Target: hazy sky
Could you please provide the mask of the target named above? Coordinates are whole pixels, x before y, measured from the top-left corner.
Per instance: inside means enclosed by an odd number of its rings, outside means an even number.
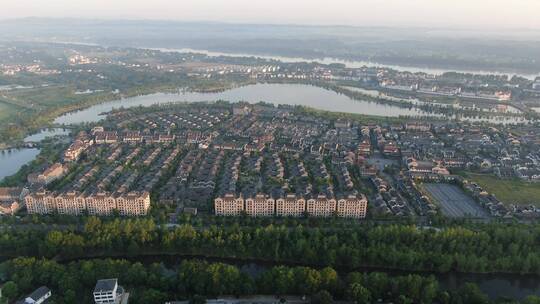
[[[34,16],[45,17],[67,17],[141,19],[166,19],[190,21],[214,21],[268,23],[324,24],[410,26],[514,28],[513,27],[540,29],[540,0],[0,0],[0,19]]]

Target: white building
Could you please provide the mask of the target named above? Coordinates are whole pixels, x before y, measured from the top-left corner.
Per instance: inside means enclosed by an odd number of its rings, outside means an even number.
[[[98,280],[95,287],[93,292],[94,300],[96,304],[128,304],[129,293],[126,293],[122,287],[118,285],[117,279],[115,278],[113,279],[106,279]]]
[[[52,294],[49,288],[48,288],[44,286],[40,287],[34,291],[23,300],[16,302],[16,304],[38,304],[45,303],[46,300],[51,297]]]

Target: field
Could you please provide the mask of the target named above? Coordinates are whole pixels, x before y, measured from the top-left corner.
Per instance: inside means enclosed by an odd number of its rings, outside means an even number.
[[[4,120],[16,114],[17,112],[17,108],[16,106],[5,103],[4,103],[0,101],[0,123]]]
[[[465,177],[469,180],[475,182],[488,192],[495,195],[499,200],[506,204],[515,204],[519,205],[532,204],[536,206],[540,206],[540,183],[530,183],[519,180],[503,180],[493,176],[478,174],[474,174],[468,173]]]
[[[486,217],[488,216],[487,212],[480,207],[472,198],[468,196],[457,186],[448,184],[432,184],[428,183],[423,185],[424,189],[428,194],[440,207],[443,215],[454,218],[467,217]]]

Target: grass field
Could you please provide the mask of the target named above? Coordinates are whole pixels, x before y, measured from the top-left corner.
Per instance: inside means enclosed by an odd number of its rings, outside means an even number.
[[[530,183],[519,180],[503,180],[494,176],[478,174],[467,173],[466,178],[478,184],[485,190],[493,194],[501,201],[506,204],[533,204],[536,206],[540,206],[540,183]]]
[[[18,109],[16,106],[5,103],[4,103],[0,101],[0,123],[4,120],[10,117],[11,117],[17,113]]]

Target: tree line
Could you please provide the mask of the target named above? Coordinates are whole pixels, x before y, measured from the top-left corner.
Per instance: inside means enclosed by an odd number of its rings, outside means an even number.
[[[65,259],[85,257],[134,256],[145,254],[173,254],[256,260],[280,263],[296,263],[300,261],[304,265],[342,267],[349,269],[365,267],[438,272],[443,273],[452,271],[481,273],[494,272],[533,274],[540,275],[540,225],[500,224],[481,225],[473,227],[448,227],[437,229],[421,229],[412,225],[349,226],[345,228],[272,225],[262,226],[243,226],[237,225],[200,227],[184,224],[172,229],[157,225],[152,219],[117,219],[104,222],[98,218],[90,217],[81,229],[26,229],[16,228],[0,232],[0,255],[6,257],[29,256]]]
[[[99,259],[82,260],[63,264],[52,260],[32,258],[16,258],[0,264],[0,272],[8,280],[3,287],[4,296],[11,300],[22,297],[38,287],[44,285],[50,287],[53,295],[51,303],[57,304],[72,303],[92,303],[92,290],[97,280],[105,278],[118,278],[119,282],[130,294],[130,303],[162,303],[172,300],[184,300],[189,299],[191,303],[203,303],[204,299],[218,297],[225,295],[234,296],[261,294],[268,294],[277,296],[292,295],[306,296],[312,303],[331,303],[335,300],[345,300],[360,304],[381,301],[399,303],[411,303],[472,304],[494,303],[473,284],[464,284],[458,290],[448,291],[442,290],[434,276],[423,276],[414,274],[393,276],[378,272],[364,273],[356,272],[340,275],[333,268],[327,267],[320,269],[305,267],[295,267],[279,266],[268,268],[257,274],[250,274],[233,265],[199,260],[183,260],[171,268],[159,263],[144,264],[127,260]],[[527,304],[540,303],[540,298],[532,296],[521,302]],[[496,303],[518,303],[509,301],[500,301]]]

